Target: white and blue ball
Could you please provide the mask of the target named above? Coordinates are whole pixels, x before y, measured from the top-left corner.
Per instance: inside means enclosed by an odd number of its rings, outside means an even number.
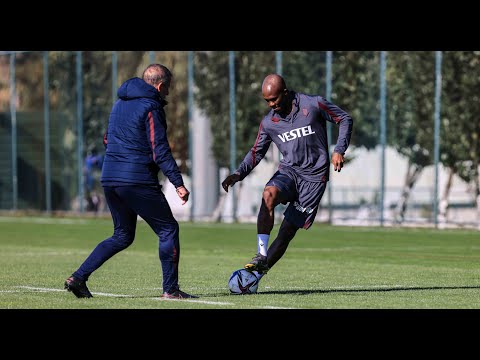
[[[255,294],[257,291],[260,279],[252,272],[248,271],[245,269],[238,269],[233,272],[230,277],[228,282],[228,286],[231,294],[239,295],[250,294]]]

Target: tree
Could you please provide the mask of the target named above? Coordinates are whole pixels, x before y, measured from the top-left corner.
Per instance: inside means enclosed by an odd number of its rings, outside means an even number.
[[[388,94],[388,127],[389,131],[387,136],[388,142],[401,154],[407,158],[408,166],[403,189],[395,211],[395,218],[397,222],[403,222],[411,191],[424,168],[433,164],[433,142],[434,138],[433,129],[435,76],[435,52],[388,52],[387,72]]]
[[[171,71],[173,75],[173,80],[169,92],[168,99],[168,104],[165,108],[168,123],[167,132],[173,156],[177,161],[180,169],[182,173],[187,173],[189,164],[189,133],[188,110],[188,73],[187,69],[188,65],[188,54],[184,51],[156,51],[154,61],[162,64],[168,67]],[[148,63],[143,63],[142,67],[148,66]]]
[[[478,80],[480,76],[480,52],[476,51],[463,52],[459,51],[452,52],[444,52],[443,63],[442,122],[440,147],[441,161],[444,166],[450,169],[450,176],[457,175],[463,180],[471,185],[472,203],[478,202],[476,206],[480,206],[477,199],[480,195],[479,182],[480,142],[480,123],[477,119],[480,108],[480,84]],[[443,193],[442,200],[444,204],[440,215],[447,219],[448,199],[451,181],[447,181],[447,186]]]
[[[76,51],[49,51],[48,56],[49,84],[48,82],[50,119],[51,144],[54,149],[59,149],[60,158],[52,157],[53,176],[60,178],[68,194],[75,194],[77,190],[75,182],[77,167],[78,132],[77,105],[78,96],[77,85],[79,84]],[[107,129],[109,113],[117,95],[112,89],[112,51],[82,51],[81,60],[83,144],[84,154],[91,151],[103,152],[103,136]],[[178,160],[181,171],[187,172],[188,147],[187,90],[186,54],[181,52],[158,52],[157,61],[162,62],[171,69],[177,84],[171,87],[169,98],[169,104],[166,108],[168,123],[168,134],[174,156]],[[44,106],[44,94],[43,90],[44,72],[43,52],[21,52],[16,55],[16,88],[22,111],[35,111],[41,114]],[[126,79],[137,76],[141,77],[143,70],[148,63],[148,53],[143,51],[123,51],[117,53],[118,62],[117,87]],[[66,196],[61,207],[70,209],[70,201]],[[8,56],[2,58],[2,67],[8,66]],[[8,87],[3,81],[0,90]],[[57,192],[52,195],[57,196]]]
[[[215,157],[221,167],[229,167],[230,161],[230,134],[229,115],[230,111],[229,92],[229,52],[195,52],[195,59],[196,69],[195,74],[195,82],[198,88],[196,99],[199,106],[210,119],[214,141],[212,150]],[[251,147],[257,135],[260,122],[268,110],[261,96],[261,86],[263,79],[266,75],[275,71],[275,65],[274,52],[240,52],[235,52],[235,73],[236,143],[235,164],[239,163]]]
[[[380,136],[379,131],[379,117],[380,112],[379,107],[379,95],[380,91],[379,78],[379,56],[378,52],[365,51],[354,51],[352,52],[334,52],[333,55],[332,101],[349,112],[354,120],[354,127],[352,139],[352,145],[358,147],[363,147],[368,150],[373,149],[378,145]],[[337,127],[334,127],[332,139],[337,139],[338,130]]]

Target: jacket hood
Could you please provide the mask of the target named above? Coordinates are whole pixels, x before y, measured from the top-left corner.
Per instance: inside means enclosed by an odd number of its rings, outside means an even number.
[[[154,99],[158,101],[161,100],[158,91],[151,85],[147,83],[142,79],[137,77],[134,77],[124,82],[120,87],[117,92],[118,97],[123,100],[126,100],[138,98],[149,98]]]

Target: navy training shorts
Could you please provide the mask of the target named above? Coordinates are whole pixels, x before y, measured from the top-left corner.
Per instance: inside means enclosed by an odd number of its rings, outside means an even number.
[[[265,186],[274,186],[281,190],[283,196],[289,204],[284,213],[286,220],[299,228],[308,229],[313,223],[317,213],[319,205],[326,188],[326,182],[313,182],[307,181],[300,177],[290,173],[287,174],[277,171],[267,183]]]

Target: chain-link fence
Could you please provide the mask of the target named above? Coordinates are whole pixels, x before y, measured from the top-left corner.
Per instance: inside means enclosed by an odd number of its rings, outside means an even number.
[[[108,51],[78,52],[74,51],[22,52],[0,51],[0,209],[9,212],[37,212],[51,214],[58,212],[108,213],[99,181],[104,148],[102,141],[118,86],[128,78],[140,75],[147,64],[156,62],[166,65],[175,75],[168,99],[167,114],[169,142],[192,194],[188,206],[181,206],[167,180],[159,175],[174,212],[182,220],[205,221],[255,221],[264,185],[275,171],[279,158],[278,150],[272,145],[266,157],[243,182],[226,196],[219,185],[224,176],[236,166],[253,144],[262,117],[268,110],[261,94],[261,82],[267,73],[282,73],[290,89],[300,92],[322,95],[350,113],[355,121],[352,142],[346,154],[347,163],[341,173],[331,172],[331,178],[316,221],[360,225],[410,224],[480,226],[479,186],[480,126],[475,116],[479,106],[480,73],[476,70],[480,55],[476,52],[350,52],[302,51],[264,52]],[[337,128],[329,125],[331,150],[336,142]]]

